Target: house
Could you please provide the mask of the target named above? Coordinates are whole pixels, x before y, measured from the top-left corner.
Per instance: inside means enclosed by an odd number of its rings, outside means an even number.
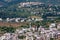
[[[56,23],[51,23],[49,27],[51,28],[55,28],[56,27]]]
[[[33,21],[30,19],[25,20],[28,22],[29,22]]]
[[[3,21],[2,17],[1,19],[0,17],[0,21]]]
[[[20,18],[20,22],[25,22],[26,20],[26,18]]]
[[[26,20],[23,19],[19,22],[24,22]]]
[[[15,22],[15,18],[6,18],[6,21],[9,22]]]
[[[44,19],[38,16],[29,16],[31,17],[27,17],[33,20],[31,21],[42,21]]]
[[[16,18],[15,20],[16,22],[20,22],[20,18]]]

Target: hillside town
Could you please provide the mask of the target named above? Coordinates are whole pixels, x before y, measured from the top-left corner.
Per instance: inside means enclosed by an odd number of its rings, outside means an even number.
[[[30,2],[26,1],[28,2],[20,2],[17,4],[12,3],[15,5],[11,5],[11,4],[7,7],[2,7],[2,5],[0,5],[0,9],[1,7],[0,12],[0,40],[60,40],[60,5],[52,4],[48,4],[50,3],[46,4],[42,2],[32,2],[28,1]],[[8,1],[9,0],[4,0],[9,2],[11,1],[13,0]]]
[[[38,29],[37,26],[33,25],[35,26],[31,26],[31,24],[29,28],[24,28],[16,29],[15,33],[6,33],[1,36],[0,35],[0,40],[60,40],[60,29],[59,31],[60,27],[60,24],[55,25],[57,24],[55,23],[51,23],[49,26],[49,28],[44,28],[41,26],[40,25]],[[56,26],[57,26],[57,27],[56,28]]]

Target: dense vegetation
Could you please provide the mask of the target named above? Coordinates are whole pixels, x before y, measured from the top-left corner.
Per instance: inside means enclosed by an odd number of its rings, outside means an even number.
[[[38,8],[36,8],[36,5],[35,6],[32,6],[28,8],[18,8],[20,2],[27,2],[27,0],[12,0],[9,2],[9,0],[6,1],[5,0],[0,0],[1,2],[4,3],[4,7],[0,7],[0,18],[6,18],[9,17],[9,18],[15,18],[15,17],[28,17],[28,16],[31,16],[32,15],[31,12],[36,12],[36,11],[41,12],[38,15],[41,13],[41,14],[43,13],[46,14],[46,12],[51,12],[52,14],[51,15],[55,12],[56,13],[60,11],[60,6],[55,6],[54,5],[50,7],[48,6],[48,4],[52,3],[51,4],[55,4],[55,5],[58,4],[59,5],[59,3],[60,1],[59,0],[53,0],[51,1],[51,0],[45,0],[43,1],[43,0],[28,0],[30,2],[30,1],[36,1],[36,2],[39,2],[40,1],[40,2],[44,2],[45,4],[47,4],[47,5],[39,5]],[[50,11],[47,9],[52,8],[52,10]],[[47,14],[48,16],[49,14]],[[43,17],[45,17],[44,15]],[[43,8],[41,9],[41,8]],[[28,10],[28,9],[30,9]],[[37,10],[37,9],[39,9]],[[41,15],[40,15],[41,16]],[[60,16],[60,15],[59,16]]]
[[[56,15],[59,11],[60,13],[60,6],[55,7],[57,6],[53,6],[49,7],[48,5],[43,4],[43,5],[30,6],[30,7],[25,8],[21,8],[17,7],[20,5],[18,4],[14,4],[16,5],[7,6],[9,7],[0,8],[0,18],[7,18],[7,17],[11,18],[22,17],[26,17],[24,18],[31,16],[32,15],[36,15],[44,17],[42,18],[49,16],[58,16],[59,18],[60,14]],[[40,12],[35,14],[34,13],[34,12]],[[52,10],[49,10],[49,8],[52,8]],[[39,7],[37,8],[36,6],[37,6]],[[32,12],[33,12],[33,13],[32,14]],[[43,15],[42,16],[42,14],[43,14]]]
[[[5,32],[10,33],[14,33],[15,32],[15,28],[11,27],[1,26],[0,28],[0,32],[4,32],[5,34]]]

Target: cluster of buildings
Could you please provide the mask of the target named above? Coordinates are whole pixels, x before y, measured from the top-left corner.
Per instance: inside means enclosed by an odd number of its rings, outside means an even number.
[[[5,20],[1,18],[0,17],[0,21],[11,22],[18,22],[16,23],[21,22],[25,22],[36,21],[42,21],[43,19],[43,18],[36,16],[30,16],[32,17],[24,18],[6,18],[6,20]]]
[[[35,26],[28,28],[22,28],[22,30],[20,32],[18,29],[16,30],[19,35],[21,35],[19,36],[23,35],[27,37],[24,39],[29,40],[60,40],[60,29],[59,31],[60,27],[59,25],[60,25],[59,23],[56,28],[56,24],[54,23],[52,23],[50,24],[48,30],[47,28],[43,28],[41,25],[38,29],[37,26]]]
[[[4,35],[0,36],[0,40],[60,40],[60,24],[56,25],[55,23],[51,23],[49,26],[49,28],[45,28],[42,26],[41,25],[38,29],[37,26],[33,25],[35,26],[31,26],[31,24],[29,28],[24,28],[16,29],[15,33],[5,33]],[[19,37],[18,38],[18,36],[19,36]],[[22,37],[22,38],[21,39],[21,37]]]
[[[22,7],[26,7],[24,6],[28,7],[32,5],[39,5],[44,3],[38,2],[23,2],[21,3],[20,4],[19,8]]]
[[[17,35],[13,33],[4,33],[6,34],[2,34],[4,35],[0,37],[0,40],[18,40]]]

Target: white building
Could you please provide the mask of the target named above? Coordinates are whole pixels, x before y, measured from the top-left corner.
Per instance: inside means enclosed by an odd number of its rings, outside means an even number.
[[[60,24],[58,24],[57,27],[57,29],[60,29]]]
[[[2,17],[1,19],[0,17],[0,21],[3,21]]]
[[[0,40],[18,40],[17,35],[15,34],[5,33],[4,35],[0,37]]]
[[[20,22],[20,18],[16,18],[15,20],[16,22]]]
[[[52,28],[56,26],[56,24],[55,23],[51,23],[50,26],[50,28]]]

